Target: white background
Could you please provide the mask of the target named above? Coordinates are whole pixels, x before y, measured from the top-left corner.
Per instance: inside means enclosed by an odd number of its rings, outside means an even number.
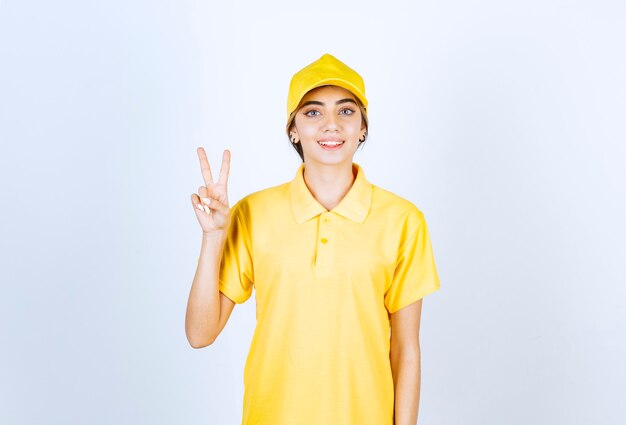
[[[185,307],[200,248],[200,231],[189,198],[203,184],[195,148],[205,146],[216,177],[224,148],[232,151],[229,191],[231,204],[251,192],[291,180],[300,162],[284,133],[286,93],[291,75],[326,52],[337,56],[364,76],[369,103],[370,137],[355,157],[370,181],[410,200],[426,214],[441,281],[441,290],[424,300],[421,331],[422,379],[419,425],[621,424],[625,413],[626,233],[626,148],[626,4],[621,1],[523,1],[318,2],[84,1],[0,1],[0,180],[1,184],[0,417],[1,424],[240,424],[243,368],[254,326],[254,298],[236,307],[226,328],[214,345],[194,351],[183,334]]]

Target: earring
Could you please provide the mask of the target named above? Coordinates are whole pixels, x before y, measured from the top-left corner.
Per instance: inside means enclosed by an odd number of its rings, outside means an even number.
[[[360,143],[364,142],[367,136],[367,132],[368,131],[364,132],[363,137],[364,138],[360,139],[359,140]]]

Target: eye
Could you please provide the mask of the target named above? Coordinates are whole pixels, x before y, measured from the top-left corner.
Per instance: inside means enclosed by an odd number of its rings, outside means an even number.
[[[348,108],[345,108],[341,110],[340,113],[343,113],[345,115],[351,115],[355,113],[356,112],[352,109]]]
[[[310,110],[306,112],[303,114],[310,117],[314,116],[316,116],[311,113],[315,113],[319,114],[319,111],[315,110]]]

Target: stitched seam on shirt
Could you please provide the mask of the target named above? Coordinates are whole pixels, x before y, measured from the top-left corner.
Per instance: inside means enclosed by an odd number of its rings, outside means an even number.
[[[248,239],[251,235],[249,232],[244,220],[241,219],[241,204],[238,202],[239,205],[235,209],[235,218],[238,222],[244,231],[244,243],[249,259],[250,259],[251,267],[253,274],[250,280],[254,286],[254,268],[253,259],[251,251],[251,244]]]

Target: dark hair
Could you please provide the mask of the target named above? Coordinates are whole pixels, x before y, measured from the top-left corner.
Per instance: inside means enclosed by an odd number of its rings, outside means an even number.
[[[298,107],[290,114],[287,127],[287,136],[291,145],[296,151],[301,158],[304,163],[304,157],[301,142],[295,144],[291,139],[289,135],[290,130],[293,125],[296,113],[300,108],[299,104]],[[361,112],[362,122],[364,121],[366,130],[365,137],[363,141],[358,142],[357,151],[364,144],[367,139],[368,131],[368,122],[367,113],[365,108],[360,100],[355,96],[358,106]]]

